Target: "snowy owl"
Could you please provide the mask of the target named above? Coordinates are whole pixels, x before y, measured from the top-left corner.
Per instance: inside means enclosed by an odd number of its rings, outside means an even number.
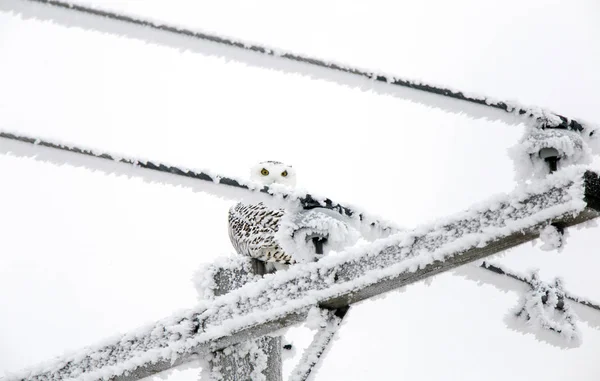
[[[283,269],[298,262],[314,261],[327,250],[356,241],[354,230],[350,228],[330,211],[319,209],[315,209],[308,211],[293,212],[282,209],[272,209],[262,203],[253,204],[239,203],[230,208],[228,217],[229,229],[229,236],[232,244],[238,254],[248,256],[266,263],[267,271]],[[264,185],[280,184],[291,187],[296,187],[296,172],[291,166],[275,161],[264,161],[251,168],[251,179]]]
[[[229,236],[232,244],[238,254],[252,257],[261,261],[288,265],[296,262],[289,253],[284,252],[276,240],[275,236],[285,212],[283,209],[272,209],[262,203],[252,204],[238,203],[229,210]],[[258,164],[251,168],[251,180],[267,185],[275,183],[296,187],[296,173],[292,167],[276,161],[266,161]]]

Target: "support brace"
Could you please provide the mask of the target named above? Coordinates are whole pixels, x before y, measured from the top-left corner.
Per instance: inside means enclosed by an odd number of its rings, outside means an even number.
[[[247,341],[213,352],[209,361],[211,369],[211,381],[282,381],[282,342],[281,337],[264,336],[257,339]],[[225,270],[219,268],[214,277],[215,283],[214,296],[222,295],[241,287],[253,277],[247,275],[264,275],[266,271],[264,262],[251,258],[252,263],[250,267],[236,267]]]

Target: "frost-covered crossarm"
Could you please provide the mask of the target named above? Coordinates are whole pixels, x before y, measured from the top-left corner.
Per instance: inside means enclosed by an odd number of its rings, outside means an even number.
[[[311,307],[339,308],[417,281],[536,238],[540,229],[548,224],[557,222],[570,226],[600,216],[600,185],[598,174],[575,166],[556,173],[545,180],[474,206],[471,210],[450,218],[403,233],[333,256],[326,257],[318,262],[294,266],[289,270],[266,276],[262,280],[248,284],[230,293],[139,330],[21,373],[11,376],[6,380],[136,380],[222,348],[301,322]]]

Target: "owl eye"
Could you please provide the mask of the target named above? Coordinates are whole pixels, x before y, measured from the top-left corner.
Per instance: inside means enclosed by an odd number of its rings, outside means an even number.
[[[288,176],[288,172],[286,170],[282,172],[281,175],[282,177],[286,177]]]
[[[269,171],[266,169],[264,167],[261,171],[261,173],[263,176],[267,176],[269,175]]]

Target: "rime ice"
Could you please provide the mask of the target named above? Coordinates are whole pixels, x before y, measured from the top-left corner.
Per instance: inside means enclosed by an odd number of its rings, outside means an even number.
[[[563,243],[564,238],[562,233],[557,230],[556,226],[548,225],[540,231],[540,239],[543,243],[540,247],[541,250],[549,251],[562,248],[564,241]]]
[[[332,251],[340,251],[347,247],[353,246],[358,240],[360,236],[359,232],[351,225],[336,213],[322,208],[307,210],[294,213],[289,213],[285,215],[280,224],[279,230],[276,234],[276,238],[279,243],[286,252],[291,253],[295,260],[300,263],[313,261]],[[315,254],[315,247],[311,237],[318,239],[324,239],[323,250],[323,254]]]
[[[303,321],[311,308],[325,301],[343,297],[357,298],[360,292],[387,279],[394,279],[433,265],[437,260],[440,265],[468,251],[515,233],[539,228],[550,220],[577,215],[585,209],[583,174],[586,168],[574,167],[556,173],[545,180],[520,188],[509,195],[498,196],[487,202],[480,203],[470,210],[405,233],[400,233],[364,246],[351,248],[335,256],[326,256],[317,262],[296,265],[285,271],[270,275],[210,301],[202,302],[193,309],[181,312],[131,333],[108,340],[101,344],[26,371],[7,379],[58,380],[70,378],[83,381],[120,375],[150,363],[180,359],[195,353],[214,351],[213,340],[230,340],[231,345],[251,338],[238,336],[243,328],[284,320],[289,325]],[[571,317],[564,323],[543,323],[556,328],[569,337],[574,337],[569,328]],[[535,320],[540,307],[533,302],[524,306]],[[557,295],[564,293],[558,282],[552,291]]]
[[[524,295],[515,311],[515,315],[519,318],[525,319],[529,325],[535,329],[544,329],[553,331],[559,334],[568,340],[577,340],[581,337],[579,331],[576,325],[577,317],[565,300],[565,295],[562,282],[559,278],[555,279],[554,284],[548,284],[541,281],[537,272],[533,272],[530,276],[529,281],[533,288]]]

